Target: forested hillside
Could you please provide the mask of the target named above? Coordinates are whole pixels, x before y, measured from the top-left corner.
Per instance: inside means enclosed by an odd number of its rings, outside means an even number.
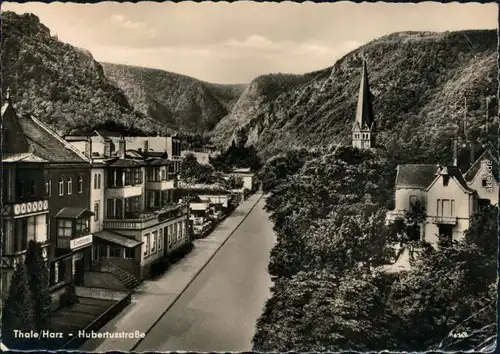
[[[375,40],[346,55],[329,68],[294,79],[294,84],[289,84],[288,76],[266,76],[258,78],[251,83],[247,91],[252,90],[252,95],[243,94],[230,115],[221,121],[214,132],[214,140],[221,144],[228,144],[236,129],[245,125],[249,131],[250,142],[255,142],[260,151],[269,155],[291,147],[323,146],[338,143],[350,143],[351,126],[354,116],[360,78],[362,57],[367,61],[370,84],[374,98],[374,107],[381,144],[404,151],[418,146],[424,155],[432,151],[444,155],[450,152],[450,137],[455,135],[459,125],[467,117],[466,131],[473,137],[484,137],[487,133],[484,126],[487,120],[486,99],[490,100],[488,107],[488,131],[490,138],[494,138],[499,123],[492,121],[497,112],[497,36],[495,30],[478,30],[442,33],[414,32],[395,33]],[[268,80],[274,81],[273,95],[269,96],[260,86],[266,85]]]
[[[203,134],[213,129],[220,120],[229,113],[244,89],[246,85],[226,85],[206,83],[190,77],[168,72],[162,70],[107,63],[102,63],[105,75],[111,79],[117,86],[123,90],[135,109],[159,122],[164,126],[172,130],[183,132]]]
[[[39,21],[38,17],[32,14],[19,15],[12,12],[2,12],[2,93],[6,94],[6,88],[10,87],[14,103],[20,114],[31,113],[50,125],[62,134],[82,133],[102,125],[111,126],[126,133],[155,133],[164,129],[159,123],[134,110],[121,90],[112,84],[105,75],[100,64],[96,62],[88,51],[76,48],[51,36],[50,30]]]

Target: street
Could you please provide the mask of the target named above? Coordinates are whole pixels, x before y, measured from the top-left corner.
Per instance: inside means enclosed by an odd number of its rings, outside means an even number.
[[[232,235],[208,264],[181,295],[173,305],[161,318],[133,350],[138,351],[177,351],[181,350],[206,352],[215,351],[250,351],[255,324],[261,313],[265,302],[270,295],[271,282],[267,270],[270,250],[274,244],[275,238],[267,213],[263,210],[264,198],[262,198]],[[209,235],[205,241],[210,242]]]

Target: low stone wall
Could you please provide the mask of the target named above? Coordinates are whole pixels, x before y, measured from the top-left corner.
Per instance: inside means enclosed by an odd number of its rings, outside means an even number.
[[[86,287],[88,286],[83,287],[77,286],[76,291],[77,296],[82,297],[95,298],[99,299],[112,300],[119,301],[126,297],[130,293],[129,291],[108,289],[96,287]]]
[[[96,288],[102,288],[116,290],[125,290],[127,289],[124,284],[111,273],[107,272],[86,271],[84,275],[84,283],[85,287]]]

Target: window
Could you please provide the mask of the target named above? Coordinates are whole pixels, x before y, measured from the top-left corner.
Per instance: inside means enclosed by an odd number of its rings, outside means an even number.
[[[59,186],[58,188],[59,196],[63,196],[64,194],[64,182],[62,176],[59,180]]]
[[[482,179],[482,187],[487,187],[488,186],[488,182],[487,179]]]
[[[36,241],[36,235],[35,237],[36,231],[36,217],[32,216],[27,218],[27,242],[29,243],[30,240]]]
[[[89,224],[88,219],[83,218],[81,219],[77,219],[76,222],[76,237],[85,235],[89,233]]]
[[[72,178],[70,177],[68,177],[67,185],[68,193],[67,191],[68,195],[72,194]]]
[[[158,250],[161,251],[163,247],[163,229],[161,228],[159,229],[158,244]]]
[[[110,258],[121,258],[121,254],[122,248],[118,246],[110,246],[109,253],[110,251]]]
[[[176,230],[177,234],[177,240],[180,241],[182,237],[181,232],[181,223],[177,223],[176,228],[177,232]]]
[[[450,200],[446,199],[443,199],[442,204],[442,216],[451,216]]]
[[[166,180],[166,173],[165,169],[162,169],[161,172],[161,179],[162,181]]]
[[[443,178],[443,186],[448,186],[449,181],[450,177],[449,175],[444,175]]]
[[[134,257],[134,249],[126,248],[125,249],[125,258],[129,259],[133,259]]]
[[[169,225],[169,234],[170,240],[169,244],[175,243],[176,242],[176,238],[174,236],[173,229],[173,225]]]
[[[98,189],[98,174],[94,174],[94,189]]]
[[[437,204],[436,215],[442,215],[441,204],[441,199],[437,199]]]
[[[411,195],[409,199],[409,210],[412,211],[413,211],[413,209],[415,205],[416,204],[418,199],[417,196],[413,195]]]
[[[51,181],[47,181],[45,184],[46,192],[46,196],[50,197],[51,195]]]
[[[149,238],[150,234],[148,233],[143,236],[143,243],[144,251],[143,253],[144,257],[148,256],[149,254]]]
[[[164,236],[167,240],[169,246],[170,246],[172,242],[171,241],[171,236],[168,230],[168,227],[164,227]]]
[[[98,174],[97,177],[97,181],[98,189],[101,189],[101,174]]]
[[[158,234],[158,231],[153,231],[151,237],[152,235],[151,246],[151,253],[157,252],[156,251],[156,246]]]
[[[71,237],[72,233],[72,221],[67,219],[58,219],[57,222],[58,229],[57,233],[58,237]]]
[[[94,203],[94,221],[99,221],[99,203],[98,201]]]
[[[78,181],[77,187],[78,193],[82,193],[83,191],[83,177],[81,176],[79,176]]]
[[[30,187],[30,196],[34,196],[36,193],[36,184],[34,180],[31,180]]]
[[[21,179],[21,181],[19,181],[17,185],[18,189],[17,193],[19,198],[24,198],[24,183]]]

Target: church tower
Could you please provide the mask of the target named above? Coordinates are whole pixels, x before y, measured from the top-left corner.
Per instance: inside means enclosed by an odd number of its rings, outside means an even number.
[[[355,120],[352,131],[352,146],[361,149],[369,149],[375,147],[375,137],[376,133],[371,94],[369,87],[367,68],[366,62],[363,58],[363,62],[359,94]]]

